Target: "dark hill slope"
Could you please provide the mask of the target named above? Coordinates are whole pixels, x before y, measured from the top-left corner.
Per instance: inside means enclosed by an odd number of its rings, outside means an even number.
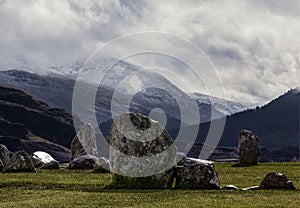
[[[219,143],[219,146],[232,147],[237,147],[238,141],[238,132],[242,129],[247,129],[259,135],[263,152],[262,156],[263,160],[274,160],[278,161],[285,160],[292,160],[294,157],[299,158],[299,153],[300,139],[299,135],[300,103],[300,94],[299,90],[293,89],[262,107],[238,113],[227,117],[225,128]],[[210,123],[200,124],[200,129],[197,140],[199,142],[204,142]]]
[[[46,104],[40,101],[35,100],[30,96],[22,91],[11,88],[0,86],[0,142],[6,146],[12,151],[15,151],[23,149],[28,152],[31,153],[37,150],[45,150],[59,160],[68,160],[69,156],[69,150],[70,144],[75,134],[72,117],[70,114],[64,112],[64,110],[51,108]]]

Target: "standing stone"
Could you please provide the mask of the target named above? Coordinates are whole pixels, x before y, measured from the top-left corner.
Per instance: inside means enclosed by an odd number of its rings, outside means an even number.
[[[112,125],[110,139],[110,159],[111,169],[114,187],[129,188],[166,188],[171,187],[174,179],[175,170],[173,167],[176,162],[175,158],[176,154],[176,148],[172,139],[165,130],[160,127],[159,123],[139,114],[127,113],[120,116]]]
[[[7,165],[4,170],[4,172],[35,172],[35,168],[30,156],[24,151],[20,151],[15,153],[7,164]]]
[[[182,158],[184,159],[180,161],[177,166],[176,183],[175,188],[192,189],[220,189],[220,182],[216,171],[214,167],[213,162],[209,161],[191,158]]]
[[[75,158],[89,154],[90,155],[97,157],[99,156],[96,144],[96,137],[95,132],[93,128],[90,124],[85,124],[82,128],[77,134],[74,138],[71,144],[71,160],[75,159]]]
[[[258,158],[260,154],[259,144],[259,140],[258,136],[249,131],[245,130],[241,130],[239,134],[238,144],[239,160],[241,165],[257,165],[258,161]]]
[[[289,180],[286,176],[281,173],[276,172],[272,172],[268,174],[267,174],[261,183],[259,188],[262,189],[292,189],[292,190],[296,189],[291,180]]]
[[[0,144],[0,160],[2,161],[3,167],[5,167],[9,161],[10,160],[10,156],[9,151],[4,145]]]

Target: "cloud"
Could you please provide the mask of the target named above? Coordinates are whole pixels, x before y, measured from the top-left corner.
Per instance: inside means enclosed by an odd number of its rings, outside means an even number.
[[[54,0],[50,1],[46,0],[1,0],[0,5],[0,63],[9,65],[13,60],[22,59],[35,64],[44,66],[57,65],[71,65],[76,62],[85,60],[95,49],[104,43],[121,35],[136,32],[153,30],[172,33],[183,37],[195,43],[208,55],[215,65],[223,81],[226,95],[228,99],[244,102],[263,103],[292,88],[300,85],[300,24],[300,4],[299,0],[278,1],[274,0],[248,0],[208,1],[204,0],[183,2],[179,0],[166,1],[152,0],[154,1],[106,0],[99,1],[93,0]]]

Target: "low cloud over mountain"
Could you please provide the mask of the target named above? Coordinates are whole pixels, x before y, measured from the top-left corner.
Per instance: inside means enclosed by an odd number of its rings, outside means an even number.
[[[1,71],[23,66],[25,62],[37,67],[30,70],[49,70],[48,66],[65,66],[72,65],[78,61],[83,61],[97,48],[107,42],[121,35],[136,32],[153,30],[175,34],[192,41],[206,53],[215,65],[223,81],[226,96],[229,100],[252,102],[261,104],[291,88],[299,86],[299,65],[300,61],[299,42],[300,29],[299,25],[300,5],[298,0],[277,1],[271,0],[256,0],[204,1],[148,1],[106,0],[102,1],[90,0],[85,1],[73,0],[55,0],[51,1],[41,0],[20,1],[12,0],[0,0],[0,54]],[[195,91],[201,92],[201,89],[193,89],[192,81],[189,87]]]

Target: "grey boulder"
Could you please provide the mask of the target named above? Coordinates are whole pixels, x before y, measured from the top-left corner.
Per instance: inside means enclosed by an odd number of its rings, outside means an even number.
[[[35,172],[35,168],[30,156],[24,151],[18,151],[20,152],[16,152],[11,158],[7,164],[4,169],[4,172]]]
[[[289,189],[293,190],[296,189],[291,180],[288,179],[284,174],[277,172],[272,172],[268,174],[267,174],[261,183],[259,187],[261,189]]]
[[[175,188],[188,189],[220,189],[220,182],[216,171],[214,167],[213,162],[210,161],[191,158],[185,158],[185,161],[181,160],[178,164],[176,170],[176,183]]]

